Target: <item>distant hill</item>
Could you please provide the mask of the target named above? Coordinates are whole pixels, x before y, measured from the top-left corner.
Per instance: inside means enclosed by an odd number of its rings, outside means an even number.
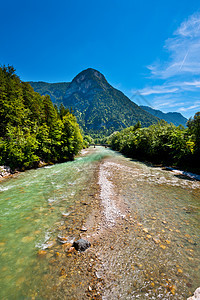
[[[53,102],[58,104],[61,103],[68,108],[72,108],[79,124],[83,128],[84,132],[95,135],[102,134],[108,135],[117,130],[119,130],[133,125],[140,121],[143,127],[156,123],[159,119],[141,108],[133,102],[120,91],[114,88],[108,83],[103,74],[96,70],[90,68],[79,73],[70,83],[62,83],[50,84],[42,82],[30,82],[35,91],[43,95],[46,94],[50,95]]]
[[[58,103],[62,102],[62,100],[70,83],[67,82],[55,83],[38,82],[32,82],[32,81],[28,83],[33,87],[34,91],[35,91],[42,95],[48,95],[50,96],[53,103]]]
[[[188,119],[184,117],[181,113],[174,112],[164,113],[163,112],[159,110],[153,109],[151,107],[147,106],[140,106],[142,109],[150,113],[156,117],[157,117],[164,120],[169,123],[173,123],[175,126],[184,125],[182,126],[186,127],[186,122],[187,124]]]

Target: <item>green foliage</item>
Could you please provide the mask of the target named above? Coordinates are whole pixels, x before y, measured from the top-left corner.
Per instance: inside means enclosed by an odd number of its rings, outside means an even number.
[[[189,133],[191,134],[191,138],[193,141],[195,145],[195,147],[194,147],[196,152],[200,152],[200,112],[197,112],[192,120],[192,118],[190,118],[187,124],[188,125]]]
[[[6,67],[0,67],[0,158],[0,164],[8,165],[13,169],[17,168],[22,169],[36,167],[41,159],[47,162],[56,162],[65,161],[73,158],[83,147],[83,139],[78,125],[75,116],[62,106],[59,109],[53,105],[49,95],[42,96],[35,92],[29,84],[21,81],[15,73],[14,68],[10,66]]]
[[[38,82],[32,82],[30,83],[36,92],[38,92],[42,95],[46,94],[50,95],[51,99],[54,103],[62,103],[67,108],[72,108],[79,124],[86,135],[90,135],[95,141],[99,142],[104,136],[108,136],[116,130],[121,130],[132,125],[134,125],[140,120],[142,127],[151,125],[158,122],[159,119],[142,109],[128,98],[121,92],[110,85],[101,73],[93,69],[88,69],[83,71],[74,78],[71,83],[62,84],[50,84]]]
[[[185,128],[188,120],[182,114],[177,112],[173,112],[163,113],[162,111],[154,109],[148,106],[140,106],[142,109],[146,111],[159,118],[160,119],[164,120],[170,124],[171,123],[175,125],[176,126],[183,125]]]
[[[183,167],[187,169],[192,169],[199,173],[200,169],[199,159],[195,153],[200,150],[199,145],[200,127],[199,119],[200,121],[200,113],[197,113],[193,119],[189,121],[187,130],[182,126],[177,127],[173,124],[169,124],[164,121],[158,123],[147,128],[142,128],[135,126],[125,129],[120,132],[116,132],[109,137],[108,140],[114,150],[117,150],[133,158],[150,161],[156,163],[165,163],[165,164]]]
[[[90,147],[89,146],[89,145],[94,144],[95,144],[94,140],[91,136],[87,135],[85,135],[83,136],[84,148]]]
[[[33,89],[41,95],[49,95],[54,103],[59,104],[61,103],[64,96],[70,83],[65,82],[57,83],[36,82],[29,82],[29,83],[33,88]]]

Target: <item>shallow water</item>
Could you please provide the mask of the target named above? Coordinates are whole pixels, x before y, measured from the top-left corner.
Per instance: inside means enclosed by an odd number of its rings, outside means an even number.
[[[98,255],[102,262],[104,275],[110,278],[109,283],[105,283],[103,299],[186,299],[200,284],[200,245],[199,241],[200,231],[200,182],[183,179],[170,172],[164,171],[129,159],[108,149],[99,147],[85,152],[84,156],[78,157],[75,161],[26,172],[0,183],[0,226],[1,280],[0,293],[1,299],[50,299],[49,290],[53,283],[48,275],[49,271],[49,261],[56,252],[50,249],[45,260],[37,256],[38,249],[44,249],[48,246],[48,242],[54,242],[60,229],[64,225],[63,217],[69,216],[71,224],[73,224],[74,206],[82,194],[89,195],[97,164],[103,159],[100,169],[99,184],[103,186],[104,182],[103,174],[106,174],[107,186],[107,191],[101,190],[100,197],[106,199],[106,193],[116,213],[106,211],[106,203],[102,202],[102,206],[108,219],[107,223],[114,227],[116,217],[124,218],[114,203],[115,196],[121,198],[129,210],[129,221],[112,243],[114,250],[111,252],[103,249]],[[73,277],[68,279],[68,285],[73,285]]]
[[[104,271],[110,275],[110,280],[102,299],[186,299],[200,284],[200,182],[182,179],[171,173],[158,168],[149,167],[144,164],[120,156],[114,158],[105,160],[104,164],[104,168],[108,170],[110,174],[109,180],[115,187],[115,193],[124,200],[128,207],[131,221],[126,228],[126,237],[119,232],[117,239],[113,243],[112,257],[107,253],[106,257],[101,257],[104,262]]]
[[[59,228],[64,222],[61,217],[73,214],[73,206],[78,197],[81,190],[88,186],[93,174],[95,164],[108,153],[103,150],[90,153],[89,155],[76,158],[75,161],[46,167],[40,169],[27,171],[18,175],[18,176],[4,181],[0,183],[0,250],[1,257],[0,264],[1,269],[0,276],[0,299],[30,299],[36,295],[40,295],[40,289],[45,295],[45,288],[48,289],[48,286],[41,286],[41,277],[48,273],[48,260],[38,258],[37,254],[38,250],[45,249],[48,245],[48,241],[52,241],[58,233]]]

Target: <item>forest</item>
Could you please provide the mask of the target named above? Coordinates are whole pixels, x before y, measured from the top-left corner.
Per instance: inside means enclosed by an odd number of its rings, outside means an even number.
[[[116,132],[107,138],[107,143],[111,144],[112,149],[116,150],[132,158],[159,164],[163,164],[177,167],[200,174],[200,112],[197,112],[193,118],[189,119],[187,124],[187,128],[180,126],[177,127],[164,121],[161,121],[154,125],[145,128],[141,128],[141,124],[139,122],[134,126],[125,129],[120,132]]]
[[[37,167],[42,163],[51,163],[62,162],[73,159],[76,154],[83,148],[94,142],[90,136],[84,136],[83,131],[79,127],[76,118],[71,111],[62,104],[58,107],[52,103],[49,95],[41,95],[33,90],[29,83],[21,81],[12,66],[4,66],[0,68],[0,165],[10,166],[12,170],[22,170],[30,168]],[[96,142],[109,144],[114,149],[132,158],[155,163],[178,167],[200,174],[200,112],[197,112],[194,117],[188,120],[187,127],[171,125],[162,120],[155,124],[148,127],[142,128],[140,121],[135,125],[113,133],[108,137],[94,136]]]
[[[34,91],[30,84],[24,82],[16,75],[15,70],[12,66],[2,66],[0,69],[0,154],[0,165],[5,165],[10,166],[12,170],[22,170],[39,166],[41,162],[50,163],[61,162],[71,160],[87,143],[83,138],[81,131],[74,115],[61,104],[60,107],[54,106],[48,95],[42,96]]]

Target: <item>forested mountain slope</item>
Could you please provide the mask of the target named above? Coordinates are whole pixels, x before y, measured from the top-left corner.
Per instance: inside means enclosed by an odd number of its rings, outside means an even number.
[[[157,122],[158,118],[145,111],[133,102],[120,91],[114,88],[108,83],[103,74],[102,74],[96,70],[90,68],[81,72],[73,79],[71,83],[66,83],[64,92],[63,85],[61,93],[61,84],[51,84],[46,86],[46,93],[50,95],[53,102],[59,103],[63,103],[66,108],[72,108],[79,124],[83,128],[84,132],[95,135],[102,134],[108,135],[113,132],[133,125],[140,121],[143,127],[145,127]],[[41,88],[41,83],[29,82],[37,92],[44,93],[44,89]],[[45,84],[42,82],[43,88],[44,88]]]
[[[58,104],[63,101],[62,100],[70,83],[66,82],[56,83],[48,83],[40,81],[41,82],[29,82],[29,83],[33,88],[33,89],[41,95],[49,95],[53,103],[58,103]]]
[[[148,106],[140,106],[141,108],[150,113],[156,117],[157,117],[164,120],[169,123],[173,123],[176,126],[183,125],[185,127],[187,123],[188,119],[184,117],[181,113],[176,112],[172,112],[164,113],[162,111],[154,109]]]

